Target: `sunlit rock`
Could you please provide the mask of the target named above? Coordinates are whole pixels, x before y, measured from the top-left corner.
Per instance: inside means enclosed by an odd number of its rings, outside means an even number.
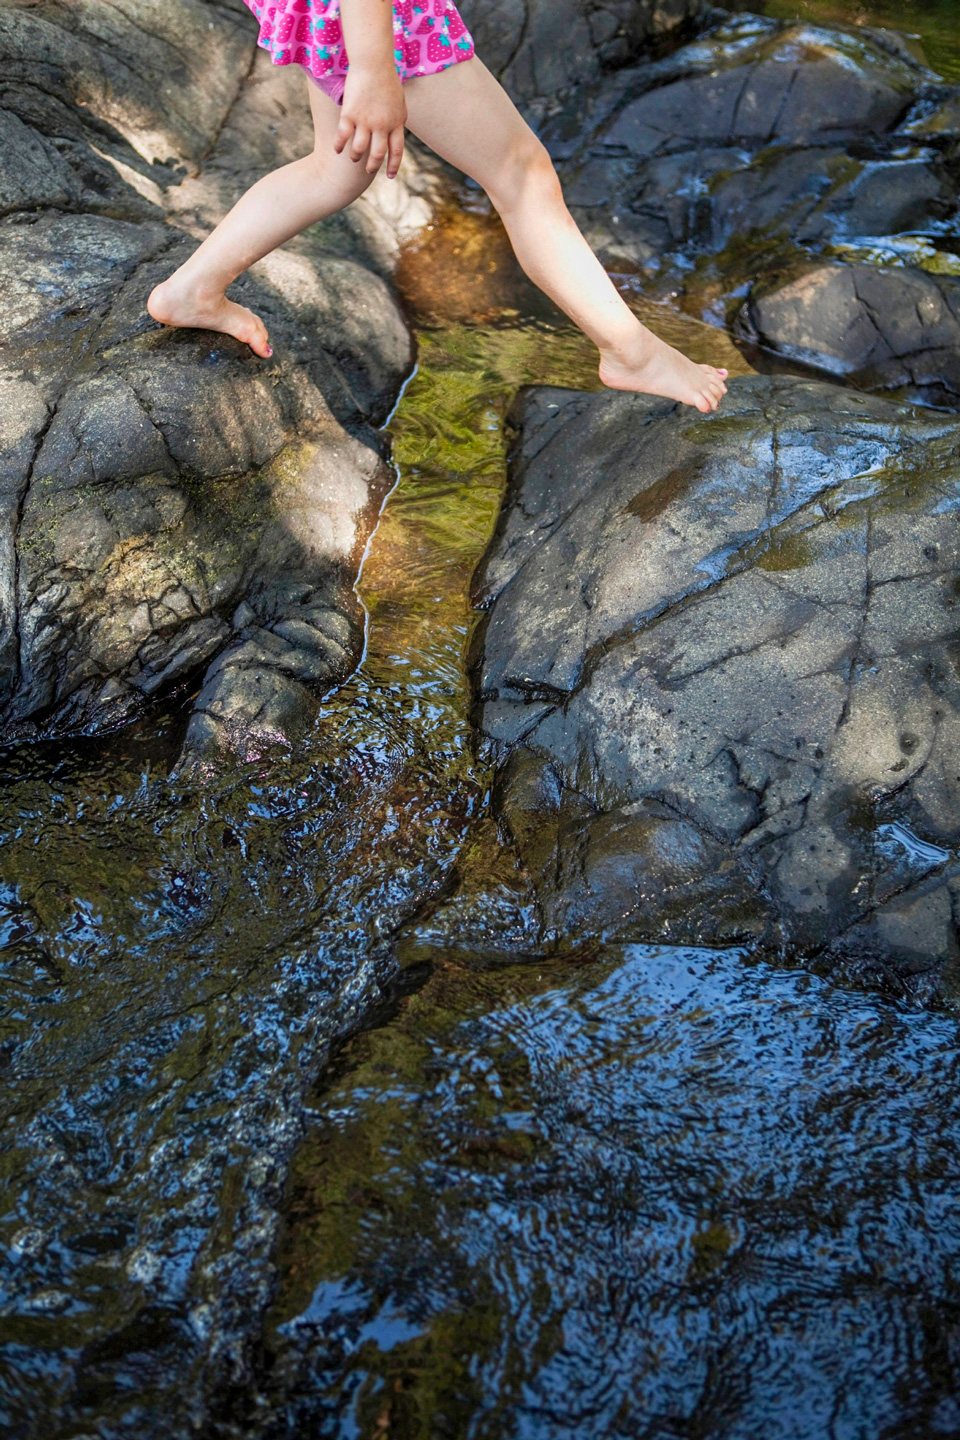
[[[851,379],[869,389],[903,389],[936,405],[954,406],[960,398],[960,278],[929,274],[914,268],[880,268],[870,265],[833,263],[809,271],[797,279],[765,289],[758,287],[738,317],[738,334],[792,359]]]
[[[349,673],[362,649],[365,616],[352,590],[364,545],[391,480],[376,433],[412,363],[412,338],[381,272],[428,200],[401,186],[392,213],[307,236],[297,249],[269,256],[231,292],[265,317],[276,352],[266,363],[226,336],[158,328],[144,310],[150,288],[172,271],[256,173],[310,148],[304,76],[247,76],[255,56],[255,30],[246,7],[178,0],[166,6],[36,5],[0,11],[0,60],[4,68],[0,178],[0,367],[4,412],[0,427],[0,732],[6,739],[102,729],[132,716],[156,696],[195,680],[200,708],[187,740],[191,759],[224,750],[244,754],[291,739],[314,716],[320,696]]]

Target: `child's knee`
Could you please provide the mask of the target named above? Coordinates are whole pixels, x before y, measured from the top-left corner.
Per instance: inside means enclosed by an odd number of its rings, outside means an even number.
[[[340,194],[345,205],[367,190],[374,177],[368,174],[363,164],[354,162],[343,156],[337,156],[328,142],[316,148],[305,158],[308,169],[307,183],[325,190],[333,190]]]
[[[495,184],[490,191],[491,200],[496,209],[509,208],[525,200],[535,200],[540,204],[562,199],[561,187],[549,153],[536,136],[530,132],[503,157],[503,163]]]

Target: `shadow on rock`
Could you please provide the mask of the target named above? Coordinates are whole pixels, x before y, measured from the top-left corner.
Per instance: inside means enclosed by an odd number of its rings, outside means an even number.
[[[587,83],[635,58],[641,49],[668,41],[686,28],[703,9],[702,0],[600,0],[485,0],[464,0],[459,7],[476,40],[478,52],[514,99],[534,111],[571,87]]]

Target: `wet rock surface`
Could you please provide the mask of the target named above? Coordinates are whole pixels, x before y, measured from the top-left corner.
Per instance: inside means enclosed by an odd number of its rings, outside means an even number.
[[[274,1254],[287,1167],[303,1129],[308,1087],[337,1041],[382,1008],[396,970],[390,943],[398,927],[443,887],[471,801],[443,776],[443,761],[372,706],[321,708],[309,747],[287,751],[283,764],[234,767],[200,783],[164,779],[178,752],[183,726],[175,715],[106,740],[24,748],[4,757],[0,934],[5,1076],[0,1421],[4,1434],[27,1440],[83,1434],[171,1440],[198,1434],[257,1434],[256,1372],[260,1325],[276,1283]],[[227,1397],[241,1393],[244,1407],[231,1416]]]
[[[864,264],[828,264],[811,270],[794,281],[773,286],[767,294],[758,286],[737,318],[737,331],[742,337],[809,366],[845,376],[867,389],[906,391],[942,408],[955,406],[960,395],[960,280],[911,268],[884,269]]]
[[[921,988],[957,982],[960,702],[955,663],[960,434],[955,422],[814,381],[756,376],[735,380],[721,412],[704,419],[645,398],[535,389],[522,403],[509,498],[477,592],[489,609],[477,675],[480,723],[500,762],[495,803],[537,884],[544,936],[564,944],[600,935],[714,944],[743,941],[913,980]]]
[[[363,616],[352,589],[365,542],[391,479],[376,432],[412,362],[412,339],[388,287],[372,268],[382,268],[390,222],[368,205],[364,219],[267,258],[231,292],[264,315],[273,336],[275,360],[264,364],[228,337],[160,330],[143,309],[150,288],[174,268],[256,172],[308,148],[304,94],[285,76],[286,107],[259,71],[247,82],[255,51],[247,7],[183,0],[173,6],[9,5],[0,11],[5,143],[0,164],[2,282],[8,300],[0,326],[0,364],[4,397],[0,566],[0,728],[6,739],[104,728],[129,717],[168,688],[205,674],[186,753],[253,752],[297,734],[315,713],[319,694],[352,670],[363,644]],[[244,136],[260,132],[259,153],[244,151]],[[277,108],[292,114],[285,128],[269,125]]]
[[[623,71],[569,98],[543,126],[544,137],[561,166],[569,202],[593,241],[615,267],[661,273],[662,284],[686,291],[688,307],[722,322],[738,320],[742,335],[836,373],[854,374],[867,388],[892,388],[931,404],[958,404],[956,312],[960,269],[960,157],[956,91],[938,82],[891,32],[784,23],[753,16],[732,16],[665,60]],[[831,257],[814,282],[808,278],[813,255]],[[864,334],[874,335],[873,354],[864,359]],[[932,297],[917,309],[912,300],[920,291]],[[866,283],[866,267],[878,269]]]

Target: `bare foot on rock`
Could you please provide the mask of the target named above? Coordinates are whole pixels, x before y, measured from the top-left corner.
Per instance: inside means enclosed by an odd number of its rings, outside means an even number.
[[[610,388],[651,394],[675,400],[695,407],[704,413],[714,412],[727,388],[725,382],[727,370],[691,361],[680,352],[655,336],[641,325],[636,347],[632,353],[619,352],[601,353],[599,375],[602,382]]]
[[[250,310],[227,299],[225,295],[204,295],[177,272],[151,292],[147,302],[147,309],[152,318],[162,324],[174,327],[197,328],[228,334],[247,344],[259,357],[268,358],[273,354],[264,322]]]

